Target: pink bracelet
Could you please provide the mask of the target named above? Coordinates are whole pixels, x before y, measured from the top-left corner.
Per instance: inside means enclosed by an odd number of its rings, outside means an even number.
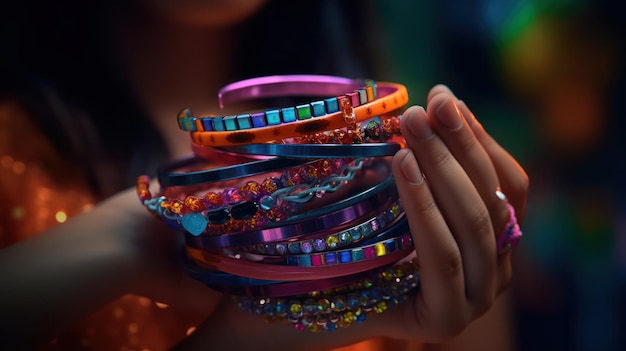
[[[377,257],[373,259],[365,260],[342,265],[331,265],[316,267],[282,266],[254,263],[209,253],[206,251],[187,247],[186,249],[189,257],[202,267],[209,269],[213,269],[235,275],[257,279],[295,281],[322,279],[344,276],[374,269],[396,262],[413,252],[413,248],[404,248],[383,256]]]

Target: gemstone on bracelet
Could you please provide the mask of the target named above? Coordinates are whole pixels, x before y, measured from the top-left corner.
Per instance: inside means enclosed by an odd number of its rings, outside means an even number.
[[[223,192],[223,198],[225,203],[229,205],[234,205],[239,203],[243,201],[244,200],[244,196],[242,192],[237,188],[236,188],[230,187],[232,188],[226,188]]]
[[[296,254],[300,254],[301,252],[299,243],[290,243],[287,245],[288,251],[289,253],[294,255]]]
[[[326,244],[329,249],[333,249],[336,248],[339,242],[339,239],[337,235],[332,235],[326,238]]]
[[[285,108],[281,109],[282,121],[284,123],[288,123],[296,121],[297,117],[296,115],[296,111],[294,107],[287,107],[289,108]]]
[[[241,186],[240,185],[240,189],[244,196],[245,201],[246,200],[258,200],[258,199],[262,192],[262,188],[260,184],[258,182],[254,181],[248,181]]]
[[[257,112],[259,113],[254,113],[250,115],[250,117],[253,128],[257,128],[266,127],[267,125],[266,114],[262,112]]]
[[[204,195],[204,201],[206,202],[208,210],[209,209],[216,209],[222,207],[224,203],[223,197],[221,193],[220,193],[209,192]]]
[[[199,213],[188,213],[182,217],[181,222],[184,229],[191,234],[195,236],[199,236],[205,230],[208,223],[207,219],[203,215]]]
[[[216,224],[222,224],[226,222],[230,219],[230,215],[227,209],[223,208],[224,209],[220,209],[208,211],[207,216],[209,223]]]
[[[300,243],[300,249],[302,253],[308,254],[312,252],[313,250],[313,246],[310,241],[305,241]]]
[[[326,114],[326,111],[324,101],[316,101],[310,103],[313,117],[317,117],[322,116]]]
[[[345,245],[351,243],[352,241],[352,237],[350,232],[348,231],[344,232],[342,232],[339,236],[339,241],[341,245]]]
[[[252,201],[247,201],[236,205],[231,208],[231,213],[232,218],[242,220],[249,219],[253,217],[257,212],[259,207],[257,203]]]
[[[318,238],[313,241],[313,246],[315,250],[316,251],[321,252],[319,251],[324,251],[326,248],[326,243],[324,239],[322,239]]]

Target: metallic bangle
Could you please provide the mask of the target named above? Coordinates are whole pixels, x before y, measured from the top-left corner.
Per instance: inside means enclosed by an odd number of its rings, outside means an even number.
[[[225,151],[243,154],[277,156],[295,158],[345,158],[376,157],[393,156],[402,146],[396,143],[345,144],[278,144],[266,143],[264,144],[248,144],[229,147],[224,147],[223,150]]]
[[[370,216],[374,211],[378,211],[381,206],[388,206],[399,198],[392,176],[387,178],[362,192],[348,197],[329,205],[309,210],[300,214],[295,214],[285,221],[280,222],[279,225],[262,229],[224,235],[203,235],[199,236],[185,235],[186,246],[201,249],[236,247],[283,241],[295,238],[313,235],[322,232],[327,232],[329,227],[339,231],[351,227],[354,223]]]
[[[413,247],[412,240],[410,234],[403,234],[405,235],[390,238],[386,238],[371,244],[334,251],[328,251],[320,253],[282,256],[267,256],[251,254],[246,252],[227,250],[222,250],[219,252],[211,252],[211,254],[216,254],[221,256],[255,263],[256,264],[281,265],[308,267],[336,266],[369,260],[384,256],[400,250]]]
[[[373,80],[367,79],[352,79],[338,76],[320,75],[278,75],[252,78],[232,83],[222,87],[218,93],[218,97],[220,108],[224,108],[226,104],[233,103],[239,103],[243,101],[248,100],[271,97],[294,96],[331,96],[342,95],[347,91],[369,86],[373,88],[371,100],[376,98],[376,84]]]
[[[311,117],[307,119],[265,127],[231,131],[220,131],[190,132],[191,140],[198,145],[211,146],[223,146],[254,143],[261,143],[279,139],[285,139],[323,131],[331,130],[353,125],[357,122],[365,121],[374,117],[384,115],[400,109],[408,102],[408,94],[405,85],[393,83],[378,83],[378,98],[355,106],[353,99],[346,96],[338,98],[340,107],[338,112],[326,113],[319,117]]]
[[[342,99],[347,98],[354,107],[374,100],[377,94],[375,81],[365,79],[351,79],[333,76],[313,75],[283,75],[253,78],[233,83],[222,88],[218,94],[221,109],[225,103],[235,102],[239,103],[246,100],[276,97],[299,96],[332,96],[332,97],[293,107],[285,107],[278,109],[272,109],[262,112],[229,116],[217,116],[195,117],[189,109],[185,109],[178,114],[178,126],[182,131],[197,132],[212,132],[245,130],[279,125],[316,117],[323,117],[328,114],[340,111]]]
[[[222,181],[252,176],[258,174],[271,172],[299,166],[314,162],[309,159],[277,158],[270,158],[261,160],[251,161],[233,165],[209,169],[181,172],[175,171],[188,168],[196,168],[205,167],[210,165],[207,160],[196,156],[192,156],[171,162],[159,168],[157,172],[159,182],[162,187],[185,186]]]
[[[336,292],[348,290],[345,288],[357,287],[359,288],[365,285],[385,285],[379,283],[393,281],[411,274],[415,275],[414,279],[418,279],[417,267],[413,260],[402,260],[402,262],[395,262],[391,264],[374,270],[362,272],[350,275],[326,279],[321,279],[306,281],[294,281],[264,284],[245,285],[241,284],[220,284],[211,278],[212,272],[202,275],[200,280],[215,290],[239,296],[258,297],[284,297],[302,295],[314,295],[318,292],[331,293],[333,288]]]
[[[394,222],[397,218],[403,214],[403,210],[399,201],[395,201],[389,208],[365,221],[344,230],[338,231],[333,230],[331,234],[324,232],[317,233],[295,241],[286,241],[266,243],[238,248],[238,250],[253,254],[264,255],[279,256],[316,253],[340,249],[362,242],[376,236]]]
[[[340,265],[331,265],[312,267],[271,265],[251,262],[222,256],[210,253],[204,250],[187,247],[187,253],[189,257],[201,266],[236,275],[258,279],[271,280],[299,281],[306,280],[324,279],[348,275],[375,269],[397,261],[407,256],[413,251],[412,247],[400,249],[388,254],[370,259],[362,260],[348,264]]]

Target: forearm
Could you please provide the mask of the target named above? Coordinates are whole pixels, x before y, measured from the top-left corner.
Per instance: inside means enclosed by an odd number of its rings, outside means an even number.
[[[9,344],[18,344],[23,348],[47,342],[66,326],[75,322],[125,293],[137,279],[142,267],[135,264],[134,248],[124,238],[128,233],[121,232],[112,219],[117,215],[101,209],[94,209],[92,213],[84,214],[35,237],[12,246],[0,251],[0,308],[3,324],[0,330],[1,339]]]

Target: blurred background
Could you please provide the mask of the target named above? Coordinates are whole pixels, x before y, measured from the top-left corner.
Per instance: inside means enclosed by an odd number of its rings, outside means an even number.
[[[590,0],[443,0],[439,1],[381,1],[377,3],[387,32],[381,34],[395,63],[389,73],[391,79],[407,84],[414,103],[423,104],[428,90],[435,83],[445,83],[470,106],[489,132],[518,159],[528,172],[531,186],[527,218],[522,228],[525,236],[517,253],[513,285],[516,324],[520,350],[626,350],[626,220],[625,216],[626,172],[624,161],[626,116],[620,105],[626,97],[624,69],[625,22],[619,1]]]
[[[449,0],[429,1],[391,0],[347,1],[274,1],[263,15],[270,18],[282,8],[312,16],[305,18],[280,18],[272,28],[250,21],[247,29],[255,35],[242,43],[241,70],[228,77],[232,79],[278,72],[298,70],[307,65],[314,67],[320,57],[328,57],[352,43],[333,37],[352,25],[328,12],[314,18],[312,8],[321,3],[328,8],[366,5],[372,26],[357,39],[369,59],[385,56],[389,63],[377,66],[375,79],[401,82],[408,87],[412,104],[424,104],[428,90],[436,83],[445,83],[473,110],[486,129],[527,169],[531,185],[527,216],[522,228],[526,236],[517,252],[512,290],[519,350],[626,350],[626,166],[624,161],[626,117],[619,104],[626,98],[625,53],[626,22],[618,0]],[[105,129],[127,131],[127,139],[134,140],[136,131],[131,130],[126,120],[108,118],[121,110],[134,117],[140,112],[108,70],[107,56],[100,55],[98,24],[103,9],[95,3],[67,0],[59,2],[31,1],[11,3],[23,17],[0,11],[0,67],[12,72],[18,67],[50,79],[93,110]],[[284,28],[296,28],[314,31],[321,17],[334,42],[321,41],[324,50],[298,56],[282,55],[282,45],[292,45],[300,37]],[[332,71],[348,76],[360,75],[359,60],[349,57],[351,63],[332,67]],[[281,50],[268,55],[249,56],[277,40]],[[136,130],[144,131],[143,122],[137,117]],[[308,42],[298,50],[316,50]],[[118,1],[104,7],[117,10]],[[122,142],[119,154],[128,155]],[[176,103],[177,112],[186,102]],[[106,94],[92,94],[100,89]]]

